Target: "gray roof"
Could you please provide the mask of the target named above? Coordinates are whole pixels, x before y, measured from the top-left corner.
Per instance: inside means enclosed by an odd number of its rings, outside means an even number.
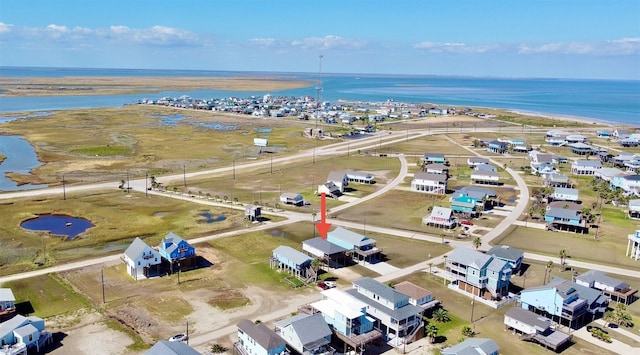
[[[533,326],[537,328],[540,332],[543,332],[551,326],[551,320],[543,316],[534,313],[530,311],[517,306],[514,306],[505,313],[505,317],[509,317],[513,319],[517,320],[527,325]]]
[[[617,279],[610,277],[603,272],[599,270],[590,270],[576,277],[576,280],[590,284],[596,281],[607,286],[612,287],[616,290],[623,290],[628,288],[629,284]]]
[[[143,240],[138,237],[136,237],[136,238],[127,249],[126,249],[124,254],[132,260],[136,259],[143,253],[146,248],[150,248],[150,246],[143,241]]]
[[[583,205],[570,201],[553,201],[548,204],[547,209],[552,208],[569,209],[577,211],[581,211]]]
[[[347,177],[350,178],[370,179],[374,177],[373,176],[371,173],[353,170],[347,170],[346,173]]]
[[[327,179],[328,183],[330,181],[334,182],[335,181],[342,182],[344,179],[346,175],[345,171],[343,170],[339,171],[331,171],[328,176]]]
[[[475,170],[471,172],[471,177],[473,178],[474,176],[479,177],[499,177],[499,173],[494,171],[488,170]]]
[[[263,324],[256,324],[246,319],[242,319],[237,325],[238,329],[244,332],[264,349],[269,350],[280,347],[286,343],[280,336],[270,329]]]
[[[508,265],[507,261],[502,260],[496,257],[491,259],[491,261],[487,267],[487,269],[495,272],[499,272],[504,269],[505,269],[505,266],[509,266]]]
[[[551,154],[547,154],[541,153],[536,155],[536,161],[540,163],[545,162],[552,162],[553,158],[553,155]]]
[[[328,233],[334,238],[339,239],[347,242],[352,245],[358,246],[360,247],[368,245],[375,244],[376,242],[375,240],[349,230],[345,229],[341,227],[339,227]]]
[[[326,255],[331,255],[344,252],[348,249],[344,248],[335,244],[331,243],[324,239],[320,237],[309,239],[302,242],[302,243],[319,250]]]
[[[554,191],[554,195],[558,194],[569,195],[573,195],[577,196],[579,195],[579,191],[578,189],[570,188],[556,187]]]
[[[183,342],[172,342],[165,340],[160,340],[151,348],[144,355],[200,355],[200,353],[185,343]]]
[[[563,291],[569,289],[573,289],[579,294],[579,298],[587,300],[588,304],[591,305],[597,301],[603,302],[606,297],[602,295],[600,291],[595,289],[580,285],[574,282],[558,277],[554,277],[549,283],[548,285],[556,288]]]
[[[430,214],[431,217],[436,217],[440,218],[447,219],[447,220],[451,218],[452,210],[449,208],[442,207],[438,206],[434,206]]]
[[[414,179],[418,179],[432,181],[442,182],[446,182],[447,180],[447,176],[442,174],[437,174],[431,173],[422,172],[414,174]]]
[[[424,157],[427,158],[444,158],[445,156],[444,154],[440,153],[424,153]]]
[[[587,160],[581,159],[583,160],[578,160],[573,163],[573,165],[577,166],[594,167],[602,167],[602,165],[600,161],[598,160]]]
[[[339,193],[340,191],[339,187],[334,183],[331,181],[324,184],[324,186],[332,193]]]
[[[305,349],[314,349],[324,345],[329,344],[329,340],[325,339],[333,333],[324,319],[322,313],[317,313],[313,315],[303,314],[299,314],[295,316],[276,323],[277,327],[282,328],[289,325],[292,327],[299,339]]]
[[[26,324],[30,324],[30,323],[38,321],[42,321],[43,320],[35,316],[25,317],[21,315],[17,315],[12,318],[0,324],[0,338],[3,338],[7,334],[20,327]]]
[[[9,288],[0,288],[0,301],[11,301],[15,302],[15,297],[11,289]]]
[[[552,207],[546,210],[545,216],[556,217],[564,219],[580,219],[580,217],[578,211],[570,209]]]
[[[463,264],[461,265],[473,266],[474,268],[481,269],[488,265],[491,261],[492,257],[478,251],[467,248],[456,248],[449,254],[448,261]]]
[[[36,328],[31,324],[27,324],[25,325],[20,327],[14,330],[15,334],[16,334],[23,338],[31,334],[38,332],[38,329]]]
[[[449,170],[449,167],[443,164],[435,163],[431,163],[433,164],[427,164],[425,167],[425,169],[430,170],[428,169],[435,170]]]
[[[388,300],[394,304],[400,302],[404,301],[408,301],[409,297],[406,295],[400,292],[369,277],[367,277],[354,281],[353,284],[358,286],[371,292],[377,295],[381,298]]]
[[[565,174],[552,173],[547,176],[547,180],[557,182],[568,182],[569,180],[568,176],[564,175]]]
[[[611,178],[619,174],[623,173],[623,171],[619,169],[615,168],[611,168],[603,167],[597,171],[597,175],[602,176],[611,177]]]
[[[466,186],[468,187],[463,187],[458,190],[454,192],[453,197],[457,197],[461,195],[461,194],[465,194],[469,197],[480,199],[484,197],[493,197],[498,195],[495,190],[490,189],[482,187],[472,186]]]
[[[396,309],[392,309],[385,306],[380,303],[375,301],[360,293],[354,289],[350,289],[344,292],[350,295],[383,313],[388,315],[397,320],[407,319],[408,318],[415,315],[422,314],[424,310],[421,308],[410,303],[400,308]]]
[[[481,171],[491,171],[495,172],[496,171],[496,167],[492,165],[488,164],[484,163],[486,164],[480,164],[475,166],[474,169],[474,170]]]
[[[496,245],[490,249],[485,253],[488,255],[492,255],[498,258],[507,260],[514,261],[514,262],[523,257],[524,253],[520,250],[506,245]]]
[[[468,162],[471,163],[486,163],[488,164],[490,160],[486,158],[476,157],[470,157],[469,159],[468,157]]]
[[[576,142],[578,143],[572,143],[568,145],[569,147],[581,149],[579,148],[593,148],[589,145],[581,142]],[[569,138],[568,136],[567,138]]]
[[[443,355],[477,355],[492,354],[498,352],[499,347],[492,339],[486,338],[469,338],[458,344],[447,349],[442,350],[441,353]]]
[[[290,261],[294,262],[296,266],[297,265],[302,265],[307,262],[311,261],[311,258],[305,254],[288,246],[279,246],[273,250],[273,255],[283,257]]]

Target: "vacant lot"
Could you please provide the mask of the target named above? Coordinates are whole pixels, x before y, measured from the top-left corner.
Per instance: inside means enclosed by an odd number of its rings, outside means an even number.
[[[188,202],[155,196],[146,197],[141,193],[125,193],[114,188],[113,191],[99,191],[87,192],[80,196],[70,193],[64,201],[61,196],[40,197],[36,199],[25,198],[2,203],[0,209],[0,239],[6,248],[0,257],[0,274],[6,275],[35,268],[44,263],[48,266],[83,258],[94,257],[123,251],[135,237],[144,238],[150,245],[156,245],[168,232],[172,231],[185,238],[190,238],[244,227],[242,211],[206,206],[198,206]],[[73,240],[30,231],[20,227],[20,222],[41,214],[62,214],[85,218],[91,221],[94,226]],[[208,213],[214,216],[223,216],[226,220],[208,224],[201,213]]]

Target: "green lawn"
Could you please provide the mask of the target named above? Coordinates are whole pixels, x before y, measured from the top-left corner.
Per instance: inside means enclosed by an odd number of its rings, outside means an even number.
[[[87,299],[77,293],[63,280],[53,274],[50,274],[21,280],[6,282],[1,286],[11,289],[16,299],[16,303],[30,302],[35,311],[34,315],[42,318],[46,318],[63,314],[68,314],[83,308],[89,308],[91,306]]]

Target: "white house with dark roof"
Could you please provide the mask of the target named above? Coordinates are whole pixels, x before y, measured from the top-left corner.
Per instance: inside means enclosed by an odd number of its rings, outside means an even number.
[[[335,183],[331,182],[326,183],[318,186],[317,193],[317,195],[322,195],[320,194],[325,193],[327,197],[338,198],[344,193],[340,189]]]
[[[127,265],[127,271],[134,280],[144,279],[153,275],[153,267],[156,266],[156,274],[157,272],[157,268],[161,262],[161,256],[159,252],[147,244],[141,239],[137,237],[127,249],[126,249],[122,258]]]
[[[512,270],[512,274],[520,270],[521,265],[524,257],[524,252],[516,248],[506,245],[495,245],[485,253],[495,257],[508,263]]]
[[[286,352],[286,344],[285,340],[262,323],[256,324],[246,319],[244,319],[237,323],[238,333],[237,331],[238,340],[234,345],[234,349],[241,355],[278,355]]]
[[[456,248],[451,252],[446,260],[445,269],[448,274],[453,280],[452,285],[470,294],[490,300],[499,300],[508,294],[508,288],[511,276],[511,267],[509,263],[496,257],[482,253],[478,251],[466,248]]]
[[[424,169],[426,173],[439,174],[448,174],[449,170],[449,167],[443,164],[432,163],[434,164],[429,164],[424,167]]]
[[[454,228],[458,225],[456,218],[453,216],[452,209],[438,206],[433,206],[431,213],[427,216],[423,217],[422,224],[435,226],[441,228]]]
[[[277,334],[285,340],[289,346],[299,353],[305,355],[330,355],[335,353],[335,349],[330,346],[332,332],[322,315],[318,313],[311,315],[302,313],[292,317],[276,322],[275,327]]]
[[[575,175],[594,175],[597,170],[602,168],[602,163],[598,160],[588,160],[580,159],[573,162],[571,166],[571,173]]]
[[[475,170],[471,172],[470,177],[473,183],[477,184],[490,185],[496,185],[500,184],[500,177],[498,172],[489,170]]]
[[[505,327],[523,335],[519,339],[537,342],[546,348],[556,351],[563,346],[571,341],[572,335],[563,333],[555,330],[550,319],[527,310],[516,306],[511,308],[505,313],[504,320]]]
[[[499,355],[499,348],[498,344],[491,339],[487,338],[467,338],[467,339],[458,344],[446,349],[441,350],[440,353],[443,355]]]
[[[411,182],[411,190],[414,191],[424,192],[438,194],[445,194],[447,190],[447,176],[443,174],[439,174],[419,172],[421,173],[415,173],[414,178]]]
[[[618,302],[621,302],[627,304],[635,300],[637,291],[636,289],[632,289],[629,284],[618,279],[611,277],[599,270],[590,270],[575,277],[575,282],[580,285],[601,291],[605,295]]]
[[[367,314],[375,320],[376,327],[382,331],[387,340],[393,340],[392,343],[397,346],[412,338],[423,326],[422,317],[424,309],[410,303],[410,297],[404,294],[371,278],[366,277],[353,282],[353,289],[347,290],[346,292],[357,299],[367,304]]]
[[[555,201],[570,201],[575,202],[579,201],[579,190],[572,188],[556,187],[549,198]]]

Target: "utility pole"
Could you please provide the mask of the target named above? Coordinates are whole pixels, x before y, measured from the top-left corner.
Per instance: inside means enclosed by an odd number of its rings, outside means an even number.
[[[64,173],[62,176],[62,180],[63,196],[63,200],[66,200],[66,193],[65,182]]]
[[[233,158],[232,161],[233,178],[234,181],[236,179],[235,168],[235,158]]]
[[[316,119],[315,126],[317,130],[318,125],[318,121],[320,117],[321,102],[322,82],[321,74],[322,70],[322,62],[323,56],[321,53],[319,56],[319,68],[318,75],[319,85],[317,88],[317,102]]]
[[[127,193],[131,192],[130,191],[129,176],[129,172],[128,168],[126,172],[127,176]]]
[[[102,299],[104,305],[106,302],[105,292],[104,275],[104,268],[103,266],[101,270],[101,274],[102,292]]]
[[[187,185],[186,182],[186,165],[183,165],[183,185],[185,189]]]
[[[145,172],[145,197],[148,197],[148,172]]]
[[[270,170],[270,174],[274,173],[273,172],[273,155],[271,155]]]

